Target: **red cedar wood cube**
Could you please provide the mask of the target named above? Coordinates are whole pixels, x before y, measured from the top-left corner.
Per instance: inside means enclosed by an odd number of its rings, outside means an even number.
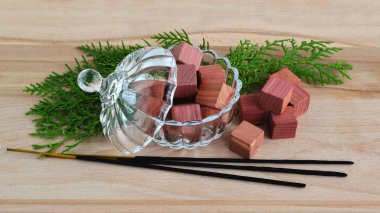
[[[295,113],[296,116],[298,117],[304,114],[308,109],[310,101],[310,96],[307,91],[298,86],[294,85],[291,99],[289,104],[294,107]]]
[[[202,119],[203,119],[209,116],[219,113],[219,110],[215,109],[205,106],[201,106],[201,111]],[[215,126],[216,124],[217,126],[219,122],[217,118],[216,120],[213,121],[208,124]]]
[[[167,107],[167,102],[162,100],[162,98],[156,98],[149,96],[144,95],[140,95],[138,98],[136,105],[138,109],[146,114],[151,116],[153,117],[160,118],[162,117],[162,113],[161,109],[164,107]]]
[[[290,82],[295,85],[299,86],[301,85],[301,81],[292,71],[287,68],[285,68],[269,76],[272,78],[279,78]]]
[[[172,106],[171,111],[170,109],[171,114],[171,118],[174,120],[182,122],[196,120],[201,120],[202,118],[201,113],[200,106],[201,105],[192,103],[193,104],[184,104],[176,105]]]
[[[266,110],[265,110],[259,106],[260,93],[255,94],[241,95],[240,98],[239,102],[240,114],[239,113],[241,122],[242,121],[244,120],[255,125],[263,125],[265,124],[266,114]]]
[[[229,124],[228,123],[232,118],[234,114],[235,110],[236,104],[231,108],[231,110],[223,115],[222,116],[222,120],[225,124]]]
[[[196,120],[202,120],[200,105],[198,104],[183,104],[179,105],[173,105],[170,111],[171,113],[171,118],[174,120],[182,122]],[[182,135],[187,138],[191,141],[198,141],[201,134],[201,126],[185,126],[180,128],[181,130]]]
[[[268,120],[268,130],[269,128],[271,138],[274,139],[294,138],[296,134],[297,126],[298,124],[294,109],[292,106],[288,106],[283,113],[284,114],[278,115],[271,113],[269,113]]]
[[[181,135],[182,127],[176,126],[163,125],[162,129],[165,133],[165,139],[170,142],[173,142],[177,140],[181,139]]]
[[[259,102],[259,106],[267,110],[276,114],[281,114],[289,103],[290,101],[293,89],[293,85],[289,82],[278,78],[269,78],[269,79],[264,86],[261,91],[260,99]]]
[[[177,87],[175,91],[174,98],[189,98],[194,97],[197,91],[197,79],[196,70],[194,65],[180,64],[178,64],[177,67],[178,68],[177,73]]]
[[[210,82],[225,83],[226,81],[226,73],[222,66],[218,64],[214,64],[214,65],[201,66],[198,70],[198,74],[199,76],[200,82],[205,81]]]
[[[143,80],[141,81],[136,81],[131,83],[131,88],[137,93],[141,95],[148,96],[161,99],[163,98],[166,86],[166,82],[162,81],[152,80]]]
[[[201,110],[202,118],[203,119],[209,116],[216,114],[220,112],[220,110],[215,109],[205,106],[201,106]],[[222,114],[221,118],[223,122],[227,123],[229,120],[229,113],[227,113],[223,115]],[[219,124],[219,119],[213,120],[215,121],[210,122],[210,124],[215,126]]]
[[[223,109],[230,102],[233,97],[235,92],[234,88],[224,83],[212,83],[203,82],[201,84],[197,94],[195,102],[200,104],[206,106],[216,109]]]
[[[162,98],[155,98],[150,96],[140,95],[138,99],[137,100],[136,104],[137,108],[141,111],[138,111],[133,115],[139,117],[140,115],[137,113],[144,113],[152,117],[154,117],[162,120],[163,118],[163,113],[161,109],[163,108],[167,108],[168,107],[168,103],[167,102],[162,100]],[[135,121],[138,123],[150,122],[148,123],[139,125],[143,128],[144,133],[148,134],[152,134],[154,129],[153,130],[154,123],[153,125],[153,120],[145,116],[141,116],[141,117]]]
[[[171,51],[176,60],[181,63],[186,64],[194,65],[196,70],[198,70],[200,66],[202,60],[203,54],[201,51],[195,48],[191,45],[186,42],[182,42],[182,43],[174,47]]]
[[[248,122],[244,121],[243,120],[231,133],[229,146],[230,150],[244,157],[249,158],[256,152],[257,148],[261,146],[263,142],[264,138],[264,131]]]

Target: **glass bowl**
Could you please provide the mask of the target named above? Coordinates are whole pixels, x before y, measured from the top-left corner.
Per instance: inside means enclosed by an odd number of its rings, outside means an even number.
[[[210,49],[206,50],[202,50],[195,46],[193,46],[203,52],[203,65],[215,64],[219,64],[226,70],[226,84],[232,86],[235,90],[233,97],[227,106],[222,109],[217,113],[204,118],[201,120],[196,120],[184,122],[180,122],[173,120],[166,120],[163,127],[158,132],[153,139],[159,145],[176,149],[192,149],[201,146],[205,146],[217,139],[223,134],[227,125],[231,122],[237,102],[240,97],[240,91],[243,83],[239,80],[238,71],[236,68],[232,67],[229,60],[225,57],[218,56],[217,52]],[[199,134],[185,135],[181,133],[181,128],[189,128],[199,132]]]

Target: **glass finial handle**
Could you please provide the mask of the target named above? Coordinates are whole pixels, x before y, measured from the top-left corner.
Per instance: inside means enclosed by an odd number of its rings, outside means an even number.
[[[90,93],[96,92],[100,92],[102,84],[103,79],[99,72],[93,69],[85,69],[80,72],[77,79],[77,82],[80,88],[84,91]]]

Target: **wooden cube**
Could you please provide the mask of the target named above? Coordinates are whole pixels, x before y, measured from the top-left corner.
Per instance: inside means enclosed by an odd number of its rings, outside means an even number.
[[[269,79],[264,86],[261,91],[261,93],[259,101],[259,106],[264,109],[274,113],[277,114],[281,114],[289,103],[290,101],[293,89],[293,85],[289,82],[285,80],[277,78],[269,78]]]
[[[200,66],[198,73],[200,82],[205,81],[210,82],[221,83],[225,83],[226,81],[226,73],[222,66],[218,64],[213,64],[215,65]]]
[[[264,138],[264,131],[261,129],[257,127],[246,121],[242,121],[231,133],[229,146],[230,150],[244,157],[249,158],[253,156],[257,149],[258,148],[262,145]]]
[[[222,116],[222,121],[227,124],[230,122],[234,115],[236,107],[236,104],[235,104],[230,111],[226,113],[223,115]]]
[[[148,96],[156,98],[162,99],[164,95],[166,86],[167,83],[163,81],[151,80],[144,80],[140,81],[136,81],[131,83],[130,85],[130,89],[141,95]]]
[[[149,80],[138,81],[132,82],[129,86],[130,89],[137,93],[136,98],[136,106],[139,110],[134,111],[134,113],[130,116],[133,116],[134,124],[142,131],[146,134],[152,136],[154,132],[156,126],[155,121],[151,118],[149,116],[160,119],[160,120],[164,120],[164,114],[161,110],[169,107],[168,102],[163,99],[167,83],[163,81]],[[127,108],[123,110],[128,110]]]
[[[214,115],[220,112],[220,110],[215,109],[205,106],[201,106],[201,111],[202,117],[203,119],[209,116]],[[229,117],[230,115],[231,114],[227,113],[221,116],[221,120],[221,121],[227,123],[229,121]],[[217,119],[213,121],[208,124],[212,125],[216,127],[219,124],[220,120],[220,119]]]
[[[149,96],[143,95],[138,95],[140,96],[136,96],[136,108],[148,115],[153,117],[158,118],[162,120],[163,116],[162,109],[168,107],[168,103],[167,102],[162,100],[162,98],[157,98]]]
[[[172,106],[171,111],[170,109],[171,114],[171,118],[174,120],[182,122],[196,120],[202,120],[201,112],[199,104],[179,104],[181,105],[176,105]]]
[[[239,102],[240,114],[240,120],[242,121],[244,120],[252,124],[257,125],[263,125],[265,124],[266,114],[266,110],[265,110],[259,106],[260,93],[255,94],[241,95],[240,98]]]
[[[166,140],[170,142],[174,142],[180,140],[182,140],[182,127],[178,126],[174,126],[164,125],[162,128],[162,129],[165,133],[165,140]]]
[[[308,109],[310,101],[310,96],[307,91],[296,85],[292,85],[294,86],[293,89],[292,96],[289,104],[294,107],[295,113],[296,116],[298,117],[304,114]]]
[[[296,134],[297,126],[298,124],[294,109],[292,106],[288,106],[285,110],[282,115],[277,115],[273,113],[269,113],[268,120],[268,130],[269,128],[271,138],[274,139],[294,138]]]
[[[211,83],[203,82],[201,84],[197,94],[195,102],[200,104],[206,106],[216,109],[222,109],[226,106],[227,106],[233,97],[235,92],[234,88],[224,83]]]
[[[219,110],[205,106],[201,106],[201,114],[203,119],[209,116],[216,114],[220,112],[220,110]]]
[[[177,62],[190,65],[194,65],[196,70],[198,70],[200,66],[202,60],[203,54],[201,51],[195,48],[191,45],[186,42],[182,42],[182,43],[174,47],[171,51]]]
[[[173,105],[170,111],[171,113],[171,118],[174,120],[182,122],[189,121],[198,120],[202,120],[201,112],[199,104],[183,104],[179,105]],[[201,126],[184,126],[180,128],[180,132],[183,136],[191,141],[198,141],[201,135],[201,130],[202,130]]]
[[[178,68],[177,75],[177,87],[175,91],[174,98],[191,98],[195,96],[197,92],[197,79],[196,70],[194,65],[180,64],[178,64],[177,67]]]
[[[301,81],[292,71],[287,68],[285,68],[269,76],[272,78],[279,78],[290,82],[295,85],[299,86],[301,85]]]

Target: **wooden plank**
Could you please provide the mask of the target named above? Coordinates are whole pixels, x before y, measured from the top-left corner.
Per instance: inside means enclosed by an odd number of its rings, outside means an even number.
[[[299,2],[285,1],[279,2],[275,0],[266,1],[261,0],[251,1],[242,0],[233,2],[226,0],[216,2],[212,1],[205,2],[200,0],[173,2],[166,0],[158,2],[142,1],[110,2],[102,0],[87,2],[68,1],[62,2],[47,2],[42,0],[28,1],[24,0],[16,5],[12,0],[1,1],[0,7],[2,12],[0,16],[0,36],[3,41],[17,42],[22,41],[50,42],[75,41],[88,41],[109,39],[138,38],[166,30],[186,28],[192,33],[223,32],[243,33],[252,32],[264,35],[285,36],[301,36],[305,38],[324,38],[357,45],[380,46],[378,21],[380,2],[363,3],[358,1],[332,1],[324,0],[320,1],[304,0]],[[206,20],[213,24],[203,24]],[[186,8],[186,15],[184,15],[184,8]]]
[[[116,2],[102,1],[17,1],[0,1],[0,154],[0,212],[106,212],[134,211],[149,212],[202,212],[213,211],[236,212],[380,212],[379,160],[380,152],[380,77],[379,73],[380,53],[379,2],[339,1],[236,1],[232,2],[192,1],[171,2],[131,1]],[[325,39],[337,41],[337,45],[346,49],[332,59],[346,60],[353,64],[352,81],[347,81],[342,85],[322,87],[302,84],[312,97],[309,111],[300,118],[296,139],[272,140],[266,137],[263,145],[256,154],[256,158],[278,158],[301,159],[310,158],[335,159],[352,159],[356,164],[349,167],[328,166],[328,169],[346,171],[350,176],[340,179],[289,175],[252,173],[261,177],[307,182],[308,187],[302,190],[197,177],[180,174],[57,159],[38,160],[34,155],[6,153],[6,147],[30,148],[31,144],[38,143],[42,140],[28,135],[34,129],[32,118],[23,114],[39,100],[20,91],[30,83],[39,82],[53,70],[63,73],[66,63],[74,65],[73,57],[80,57],[80,52],[74,48],[83,43],[111,40],[114,44],[126,39],[130,43],[138,42],[139,38],[174,28],[185,28],[196,43],[205,36],[219,53],[225,53],[241,39],[247,38],[259,42],[264,40],[293,37],[300,39]],[[148,155],[203,157],[239,157],[228,150],[227,137],[237,122],[234,122],[223,137],[208,146],[193,150],[173,150],[153,144],[139,154]],[[105,138],[97,137],[77,148],[76,153],[120,154]],[[321,169],[317,166],[299,166],[305,168]],[[235,172],[230,173],[246,175],[251,173]],[[203,20],[208,20],[211,24],[205,24]],[[182,14],[186,7],[186,17]]]

